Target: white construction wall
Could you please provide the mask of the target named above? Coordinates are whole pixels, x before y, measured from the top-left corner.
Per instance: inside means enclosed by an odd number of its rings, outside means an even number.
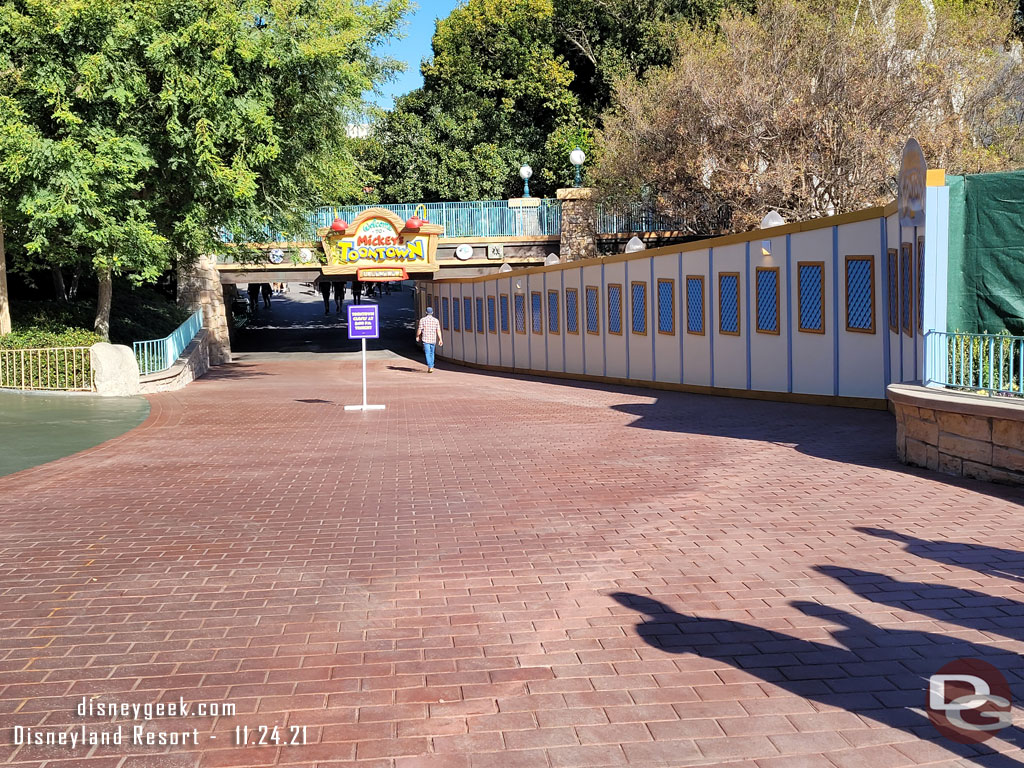
[[[707,391],[711,389],[731,394],[870,404],[883,404],[887,382],[920,379],[921,351],[916,290],[912,299],[911,329],[890,330],[887,250],[909,242],[912,276],[917,276],[918,231],[900,231],[891,207],[636,253],[521,270],[489,276],[417,283],[421,310],[430,299],[447,335],[442,358],[497,369]],[[457,321],[453,309],[457,301],[460,309]]]

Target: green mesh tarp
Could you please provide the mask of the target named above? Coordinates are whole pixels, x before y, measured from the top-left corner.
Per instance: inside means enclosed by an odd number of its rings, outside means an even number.
[[[998,333],[1005,330],[1014,335],[1024,335],[1024,170],[1016,172],[947,177],[950,201],[947,329],[973,333]]]

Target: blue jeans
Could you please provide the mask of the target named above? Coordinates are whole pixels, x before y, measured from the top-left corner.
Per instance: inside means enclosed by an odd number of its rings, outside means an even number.
[[[435,350],[436,344],[431,344],[425,343],[423,345],[428,368],[434,368]]]

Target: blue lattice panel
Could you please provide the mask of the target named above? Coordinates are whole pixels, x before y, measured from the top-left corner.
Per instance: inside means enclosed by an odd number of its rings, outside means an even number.
[[[757,295],[757,330],[762,332],[779,333],[778,312],[778,271],[774,269],[762,269],[757,271],[757,283],[756,287]]]
[[[442,326],[444,330],[449,330],[449,301],[448,297],[442,297]]]
[[[560,330],[558,306],[558,293],[554,291],[548,291],[548,325],[549,333],[554,334],[558,334]]]
[[[526,327],[525,296],[521,294],[516,294],[514,298],[515,324],[515,329],[517,333],[526,333]]]
[[[818,264],[801,264],[798,268],[799,329],[809,331],[824,331],[823,298],[823,266]]]
[[[888,321],[891,331],[899,333],[899,294],[898,255],[895,250],[890,250],[887,255],[888,299]]]
[[[919,330],[923,330],[924,316],[925,261],[924,256],[923,240],[919,240],[917,256],[917,325]]]
[[[900,265],[901,313],[902,327],[909,335],[912,331],[912,322],[911,315],[913,287],[912,274],[912,264],[909,244],[905,244],[902,249]]]
[[[719,274],[720,324],[720,330],[723,334],[736,335],[740,334],[739,299],[738,291],[739,285],[739,277],[735,274]]]
[[[488,331],[490,333],[496,333],[497,329],[496,308],[496,298],[493,296],[487,296],[487,309]]]
[[[849,258],[846,263],[847,305],[847,330],[866,331],[873,331],[873,300],[872,263],[871,259],[861,258]]]
[[[452,304],[452,313],[453,331],[461,331],[461,304],[458,298],[454,298]]]
[[[666,334],[673,334],[675,329],[674,286],[671,281],[664,280],[658,282],[658,332]]]
[[[509,304],[508,295],[502,294],[499,299],[500,328],[502,333],[509,333]]]
[[[578,297],[576,289],[566,289],[566,329],[567,333],[574,334],[578,334]]]
[[[598,289],[595,287],[587,287],[585,299],[586,301],[586,316],[587,332],[591,334],[599,334],[599,302]]]
[[[608,290],[608,314],[609,332],[615,334],[622,334],[622,303],[621,286],[617,285],[609,285]]]
[[[542,301],[540,292],[535,292],[531,294],[531,318],[532,332],[538,334],[542,333]]]
[[[646,283],[633,283],[631,286],[631,316],[632,332],[635,334],[646,334],[647,330],[647,287]]]
[[[699,277],[687,277],[686,282],[687,308],[687,332],[695,334],[704,334],[704,294],[703,279]]]
[[[476,325],[477,333],[484,333],[484,307],[483,298],[476,298]]]
[[[464,297],[465,332],[472,332],[472,299],[469,297]]]

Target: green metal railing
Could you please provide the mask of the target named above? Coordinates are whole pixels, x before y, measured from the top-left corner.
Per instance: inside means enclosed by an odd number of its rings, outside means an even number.
[[[203,323],[202,309],[197,309],[190,317],[168,336],[161,339],[134,342],[133,347],[141,374],[145,375],[162,371],[171,367],[202,327]]]
[[[1006,334],[979,334],[930,331],[925,334],[925,384],[972,391],[981,391],[1003,395],[1024,396],[1024,339]]]
[[[287,232],[265,229],[265,242],[314,241],[317,229],[329,226],[336,217],[350,223],[360,214],[370,208],[385,208],[407,221],[419,209],[430,223],[444,226],[444,238],[540,236],[558,236],[561,232],[561,204],[557,199],[539,198],[536,205],[510,207],[508,200],[488,200],[484,201],[335,206],[320,207],[306,217],[307,225],[299,231]],[[672,231],[680,228],[680,222],[673,216],[657,213],[643,203],[635,203],[628,206],[611,209],[599,205],[597,209],[597,230],[599,234]]]

